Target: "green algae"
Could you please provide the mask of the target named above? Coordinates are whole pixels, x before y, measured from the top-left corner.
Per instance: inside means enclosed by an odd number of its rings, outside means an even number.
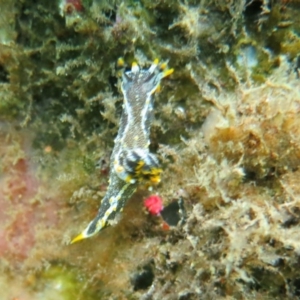
[[[52,187],[61,191],[56,201],[65,203],[69,210],[60,211],[67,223],[57,226],[55,238],[61,236],[67,241],[97,209],[108,178],[97,169],[96,162],[100,159],[109,157],[121,112],[120,71],[116,66],[118,57],[124,57],[126,67],[136,60],[145,67],[157,57],[175,68],[175,74],[164,82],[162,92],[155,97],[155,124],[152,131],[152,149],[160,151],[165,173],[158,190],[168,202],[178,197],[178,189],[185,190],[186,202],[189,218],[183,234],[175,231],[165,233],[142,222],[146,217],[133,215],[138,221],[137,229],[125,227],[121,233],[130,237],[111,244],[105,234],[82,246],[82,255],[79,262],[66,243],[56,243],[55,255],[62,262],[58,267],[42,247],[42,259],[50,262],[50,267],[37,275],[36,289],[47,292],[47,287],[60,287],[61,299],[96,299],[121,299],[122,295],[129,299],[169,296],[186,299],[234,297],[234,299],[250,299],[254,297],[290,297],[298,295],[296,261],[297,245],[292,238],[284,243],[282,226],[294,236],[298,223],[298,205],[287,204],[286,211],[280,206],[293,200],[298,193],[294,186],[297,173],[298,143],[294,110],[289,111],[290,121],[282,122],[261,112],[262,108],[271,109],[263,103],[253,107],[251,101],[235,106],[235,99],[250,92],[259,90],[257,98],[269,98],[267,88],[258,88],[272,82],[279,86],[280,80],[274,80],[274,74],[284,64],[280,57],[285,54],[291,67],[282,76],[292,72],[294,60],[299,56],[299,8],[293,3],[274,2],[271,7],[264,3],[253,8],[253,12],[243,6],[244,1],[161,1],[83,1],[84,11],[62,14],[58,4],[43,0],[37,4],[29,0],[4,6],[2,15],[11,20],[0,30],[0,122],[10,122],[17,128],[24,127],[34,134],[33,145],[42,176],[52,183]],[[137,273],[139,269],[129,248],[137,237],[143,248],[150,248],[142,254],[148,257],[155,256],[154,277],[155,289],[147,291],[133,291],[128,273]],[[105,256],[114,247],[119,254],[117,264],[109,260],[101,272],[95,267],[99,261],[97,243],[107,245],[107,250],[100,253]],[[213,139],[201,137],[203,125],[213,118],[209,113],[212,107],[221,109],[223,116],[215,116],[216,129],[211,129]],[[249,45],[254,48],[257,64],[249,69],[237,63]],[[281,88],[273,87],[270,93],[275,100],[281,93],[289,97],[286,78]],[[273,243],[264,241],[263,228],[277,233],[281,240]],[[271,265],[268,257],[281,252],[285,266]],[[109,271],[119,269],[128,269],[115,277],[108,276]],[[27,262],[27,271],[35,268],[38,258],[32,263]],[[240,242],[235,239],[234,234],[247,237]],[[268,126],[258,119],[271,118]],[[110,231],[112,240],[118,236],[117,231]],[[86,286],[89,278],[101,278]],[[294,247],[295,251],[286,252],[285,247]],[[176,282],[173,288],[168,287],[167,282]],[[279,140],[278,144],[271,138],[273,134]],[[240,228],[250,228],[245,234]],[[66,256],[59,252],[70,251]],[[140,258],[142,252],[135,248]],[[76,268],[70,267],[70,260]],[[45,294],[44,299],[52,299]]]
[[[32,284],[31,289],[34,291],[33,294],[36,295],[34,299],[60,299],[64,300],[85,299],[95,299],[101,297],[101,293],[96,291],[92,291],[86,288],[89,278],[84,277],[78,270],[69,267],[57,265],[53,265],[45,270],[34,275],[35,279],[36,280],[32,280]]]

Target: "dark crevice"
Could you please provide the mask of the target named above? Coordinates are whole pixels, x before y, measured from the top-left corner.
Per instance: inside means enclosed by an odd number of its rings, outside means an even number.
[[[152,285],[154,278],[155,277],[154,274],[152,265],[154,264],[150,263],[142,267],[142,269],[138,271],[133,275],[131,279],[131,283],[133,287],[134,291],[147,289],[148,288]]]
[[[0,83],[9,83],[9,74],[6,70],[1,64],[0,66]]]

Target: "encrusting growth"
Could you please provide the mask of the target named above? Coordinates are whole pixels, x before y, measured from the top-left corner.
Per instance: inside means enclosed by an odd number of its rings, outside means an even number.
[[[153,116],[153,105],[154,101],[153,94],[158,90],[161,80],[172,73],[174,69],[169,69],[165,70],[165,64],[161,64],[160,68],[163,71],[158,70],[158,61],[157,58],[147,70],[140,69],[137,63],[133,63],[130,71],[124,72],[121,87],[124,98],[123,111],[120,123],[118,134],[115,140],[115,144],[110,161],[110,171],[109,186],[106,194],[101,203],[101,206],[96,217],[91,221],[85,230],[71,241],[71,243],[93,236],[107,226],[113,221],[118,213],[121,212],[126,202],[136,189],[139,182],[143,182],[151,186],[155,184],[159,183],[161,170],[157,159],[155,155],[149,152],[149,147],[150,143],[149,138],[151,120]]]

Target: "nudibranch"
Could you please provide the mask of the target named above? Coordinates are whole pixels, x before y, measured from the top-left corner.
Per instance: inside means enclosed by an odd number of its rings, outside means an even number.
[[[166,69],[166,65],[162,63],[158,69],[158,60],[156,59],[152,64],[149,69],[140,69],[137,63],[133,63],[130,71],[125,71],[122,78],[121,89],[124,97],[123,108],[120,124],[113,151],[110,160],[110,171],[109,186],[96,216],[89,224],[84,231],[72,240],[71,243],[93,236],[109,225],[122,210],[126,202],[136,190],[139,183],[144,183],[150,187],[160,182],[160,175],[162,171],[155,155],[149,151],[150,139],[150,127],[153,116],[154,93],[159,89],[160,83],[163,78],[173,73],[173,69]]]

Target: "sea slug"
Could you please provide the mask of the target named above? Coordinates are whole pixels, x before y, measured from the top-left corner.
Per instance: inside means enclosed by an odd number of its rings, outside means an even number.
[[[115,139],[115,145],[110,160],[110,176],[108,189],[103,199],[99,210],[96,216],[89,224],[83,232],[73,239],[71,243],[93,236],[107,226],[114,220],[117,214],[121,212],[126,202],[135,191],[139,183],[143,182],[150,186],[157,184],[160,180],[161,169],[158,160],[154,154],[149,151],[150,140],[149,139],[151,121],[153,117],[153,107],[154,101],[153,94],[158,90],[161,80],[165,77],[173,73],[173,69],[169,69],[165,70],[165,64],[161,64],[159,70],[157,58],[152,64],[149,69],[140,69],[137,63],[133,63],[130,71],[125,71],[122,78],[121,88],[124,98],[123,111],[117,136]]]

